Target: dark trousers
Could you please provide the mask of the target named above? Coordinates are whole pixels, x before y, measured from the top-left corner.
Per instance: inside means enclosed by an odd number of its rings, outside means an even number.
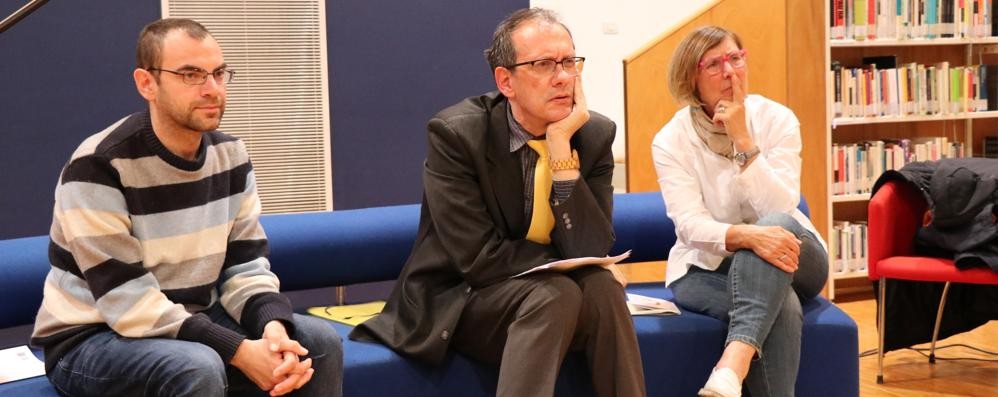
[[[479,361],[499,366],[499,380],[497,396],[552,396],[557,375],[567,351],[584,351],[592,374],[592,382],[598,396],[645,396],[645,388],[642,365],[632,321],[626,306],[624,290],[608,270],[595,266],[588,266],[566,273],[539,273],[504,281],[473,291],[456,330],[452,346],[459,352]]]

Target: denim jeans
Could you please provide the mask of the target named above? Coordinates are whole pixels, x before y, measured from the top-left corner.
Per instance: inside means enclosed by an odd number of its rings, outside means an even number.
[[[224,362],[214,350],[201,343],[173,339],[155,338],[125,338],[109,330],[90,336],[63,356],[48,377],[61,394],[71,396],[223,396],[228,394],[266,395],[238,369]],[[290,395],[305,396],[331,396],[338,397],[342,395],[342,339],[328,323],[317,318],[294,314],[295,339],[308,349],[315,372],[310,382]],[[244,330],[217,304],[207,311],[213,322],[244,334]]]
[[[827,253],[813,234],[788,215],[776,214],[761,218],[756,224],[762,226],[780,226],[794,234],[802,243],[798,270],[794,274],[787,273],[771,265],[750,250],[739,250],[724,260],[716,271],[709,271],[693,266],[688,273],[670,285],[678,305],[691,311],[702,313],[728,323],[726,344],[737,340],[753,346],[759,354],[752,363],[745,383],[752,396],[793,396],[800,358],[800,350],[803,319],[801,300],[814,298],[822,289],[827,279],[828,271]]]

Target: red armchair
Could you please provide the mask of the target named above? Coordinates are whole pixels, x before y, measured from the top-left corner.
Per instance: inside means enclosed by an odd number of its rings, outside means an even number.
[[[914,281],[945,282],[934,326],[929,361],[933,364],[935,360],[934,351],[948,291],[951,283],[998,284],[998,273],[984,267],[958,270],[951,259],[915,256],[914,249],[915,234],[922,220],[927,204],[921,192],[906,182],[891,181],[884,184],[870,200],[868,210],[868,272],[870,280],[900,279]],[[879,339],[877,384],[883,384],[883,369],[885,322],[886,283],[882,281],[879,285],[878,327]]]

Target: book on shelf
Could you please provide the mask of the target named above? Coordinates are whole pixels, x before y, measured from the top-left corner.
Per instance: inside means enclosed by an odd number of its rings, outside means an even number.
[[[998,29],[992,21],[996,11],[995,0],[830,0],[829,5],[830,20],[828,36],[836,40],[851,39],[858,41],[881,39],[901,40],[912,39],[956,38],[973,38],[998,36]]]
[[[963,142],[954,142],[944,136],[935,136],[931,137],[915,137],[908,139],[871,140],[854,143],[834,143],[831,148],[832,176],[832,195],[846,195],[870,193],[874,183],[886,170],[897,170],[912,162],[919,161],[934,161],[946,158],[966,157]]]
[[[831,65],[832,71],[831,71],[833,83],[833,89],[831,90],[833,93],[833,112],[836,117],[842,117],[842,87],[841,80],[842,76],[841,72],[842,66],[838,61],[832,61]]]
[[[879,64],[889,64],[888,60],[865,59],[873,62],[859,67],[844,67],[837,63],[831,71],[835,87],[829,93],[836,118],[863,117],[899,117],[956,114],[989,110],[988,98],[998,99],[998,92],[984,92],[989,86],[998,91],[998,66],[976,65],[951,67],[947,61],[930,65],[911,63],[902,64],[895,68],[880,69]],[[990,105],[998,107],[998,102]]]
[[[842,274],[866,271],[868,254],[867,239],[867,223],[863,221],[851,221],[835,220],[833,224],[833,230],[831,238],[830,267],[833,274]]]
[[[845,1],[847,0],[831,0],[830,37],[841,40],[845,38]]]
[[[853,18],[853,24],[854,26],[852,30],[854,39],[860,41],[865,40],[867,36],[867,32],[868,0],[853,0],[854,7],[852,12]]]

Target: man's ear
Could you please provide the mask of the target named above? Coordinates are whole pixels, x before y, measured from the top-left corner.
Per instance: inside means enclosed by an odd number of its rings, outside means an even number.
[[[505,97],[510,98],[514,97],[515,93],[511,84],[512,71],[504,67],[497,67],[494,71],[494,77],[498,89]]]
[[[151,102],[156,98],[156,90],[158,85],[153,75],[148,70],[137,68],[133,72],[133,78],[135,82],[136,88],[142,97]]]

